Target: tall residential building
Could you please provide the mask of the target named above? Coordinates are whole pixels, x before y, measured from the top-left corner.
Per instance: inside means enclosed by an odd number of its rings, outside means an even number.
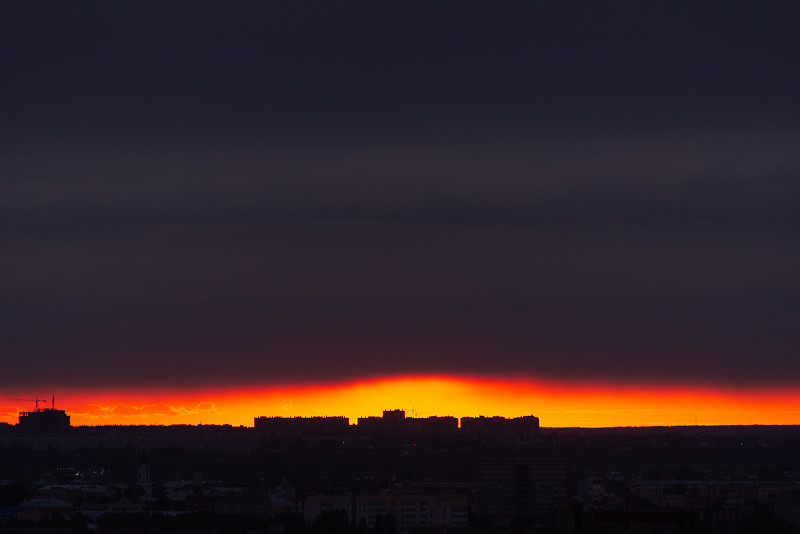
[[[488,516],[496,526],[510,526],[515,519],[538,517],[545,520],[550,513],[568,510],[567,493],[569,473],[566,464],[556,463],[531,462],[524,459],[512,462],[483,463],[478,465],[477,473],[476,504],[476,512],[481,515]]]
[[[70,417],[62,410],[53,409],[38,409],[28,412],[20,412],[19,417],[18,430],[21,434],[30,435],[53,435],[68,434],[71,427],[70,422]]]

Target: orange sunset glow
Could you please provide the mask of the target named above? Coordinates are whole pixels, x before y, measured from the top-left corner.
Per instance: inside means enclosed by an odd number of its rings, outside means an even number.
[[[740,391],[696,387],[566,384],[518,379],[482,379],[441,376],[418,376],[380,379],[338,384],[216,390],[100,391],[58,391],[56,397],[56,408],[65,410],[71,417],[72,425],[118,425],[225,424],[251,426],[255,416],[322,416],[345,415],[354,424],[359,416],[379,416],[384,409],[405,409],[407,416],[451,415],[456,416],[499,415],[509,417],[535,414],[543,427],[575,427],[780,424],[800,424],[800,393],[779,389],[769,393],[753,390]],[[0,409],[0,421],[15,424],[20,411],[33,409],[33,402],[4,400]],[[7,397],[31,396],[17,393]]]

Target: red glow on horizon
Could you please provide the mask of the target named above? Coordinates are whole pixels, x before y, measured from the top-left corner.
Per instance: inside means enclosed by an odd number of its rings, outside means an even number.
[[[176,392],[172,390],[140,391],[63,391],[58,393],[56,408],[65,410],[71,417],[72,425],[228,424],[250,426],[256,416],[347,416],[353,424],[360,416],[379,416],[384,409],[405,409],[407,416],[425,417],[434,415],[467,416],[508,416],[537,415],[542,427],[573,427],[783,424],[800,424],[800,394],[790,390],[770,391],[769,397],[756,390],[747,391],[693,386],[648,386],[625,384],[606,384],[598,385],[547,382],[523,379],[486,379],[445,376],[408,376],[329,385],[304,385],[218,390],[203,389]],[[19,411],[31,410],[34,406],[5,401],[0,406],[0,421],[16,424]]]

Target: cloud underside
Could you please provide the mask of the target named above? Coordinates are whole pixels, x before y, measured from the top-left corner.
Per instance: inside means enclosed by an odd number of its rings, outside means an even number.
[[[76,412],[70,414],[74,417],[99,420],[150,419],[155,417],[178,418],[185,416],[204,415],[220,415],[216,408],[215,403],[207,401],[191,407],[176,406],[165,404],[154,404],[134,405],[122,404],[106,405],[92,404],[88,405],[89,411],[84,413]]]
[[[723,4],[507,5],[484,10],[476,5],[324,6],[250,4],[227,8],[201,2],[190,11],[167,5],[93,6],[79,12],[54,5],[43,11],[24,3],[2,6],[0,58],[8,82],[1,85],[0,125],[0,385],[266,384],[425,373],[742,384],[790,383],[800,370],[798,360],[800,187],[797,7],[789,3],[771,8]]]
[[[636,380],[650,377],[707,382],[785,381],[794,362],[800,293],[795,276],[800,260],[796,246],[798,185],[794,135],[784,133],[768,139],[741,132],[610,140],[597,138],[565,142],[533,141],[471,152],[469,147],[305,149],[289,156],[256,149],[218,149],[198,154],[177,147],[108,156],[98,162],[87,153],[59,152],[24,165],[25,156],[8,158],[3,183],[3,238],[7,252],[0,305],[7,354],[17,354],[6,376],[22,376],[26,357],[49,363],[36,379],[99,383],[192,381],[238,383],[321,380],[422,372],[443,372]]]

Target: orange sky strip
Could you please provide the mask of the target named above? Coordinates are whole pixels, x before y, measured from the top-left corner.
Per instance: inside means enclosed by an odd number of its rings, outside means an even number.
[[[787,390],[770,392],[715,389],[695,386],[637,386],[608,384],[598,385],[559,383],[512,379],[484,379],[444,376],[413,376],[370,380],[340,384],[231,389],[227,390],[145,391],[58,391],[56,408],[68,411],[73,425],[186,424],[226,424],[252,426],[255,416],[307,416],[344,415],[354,424],[360,416],[379,416],[384,409],[405,409],[407,416],[450,415],[454,416],[497,415],[512,417],[531,414],[538,416],[543,427],[583,427],[685,425],[800,424],[800,394]],[[33,409],[25,402],[0,400],[0,421],[16,424],[19,411]],[[6,397],[26,397],[25,392],[16,392]]]

